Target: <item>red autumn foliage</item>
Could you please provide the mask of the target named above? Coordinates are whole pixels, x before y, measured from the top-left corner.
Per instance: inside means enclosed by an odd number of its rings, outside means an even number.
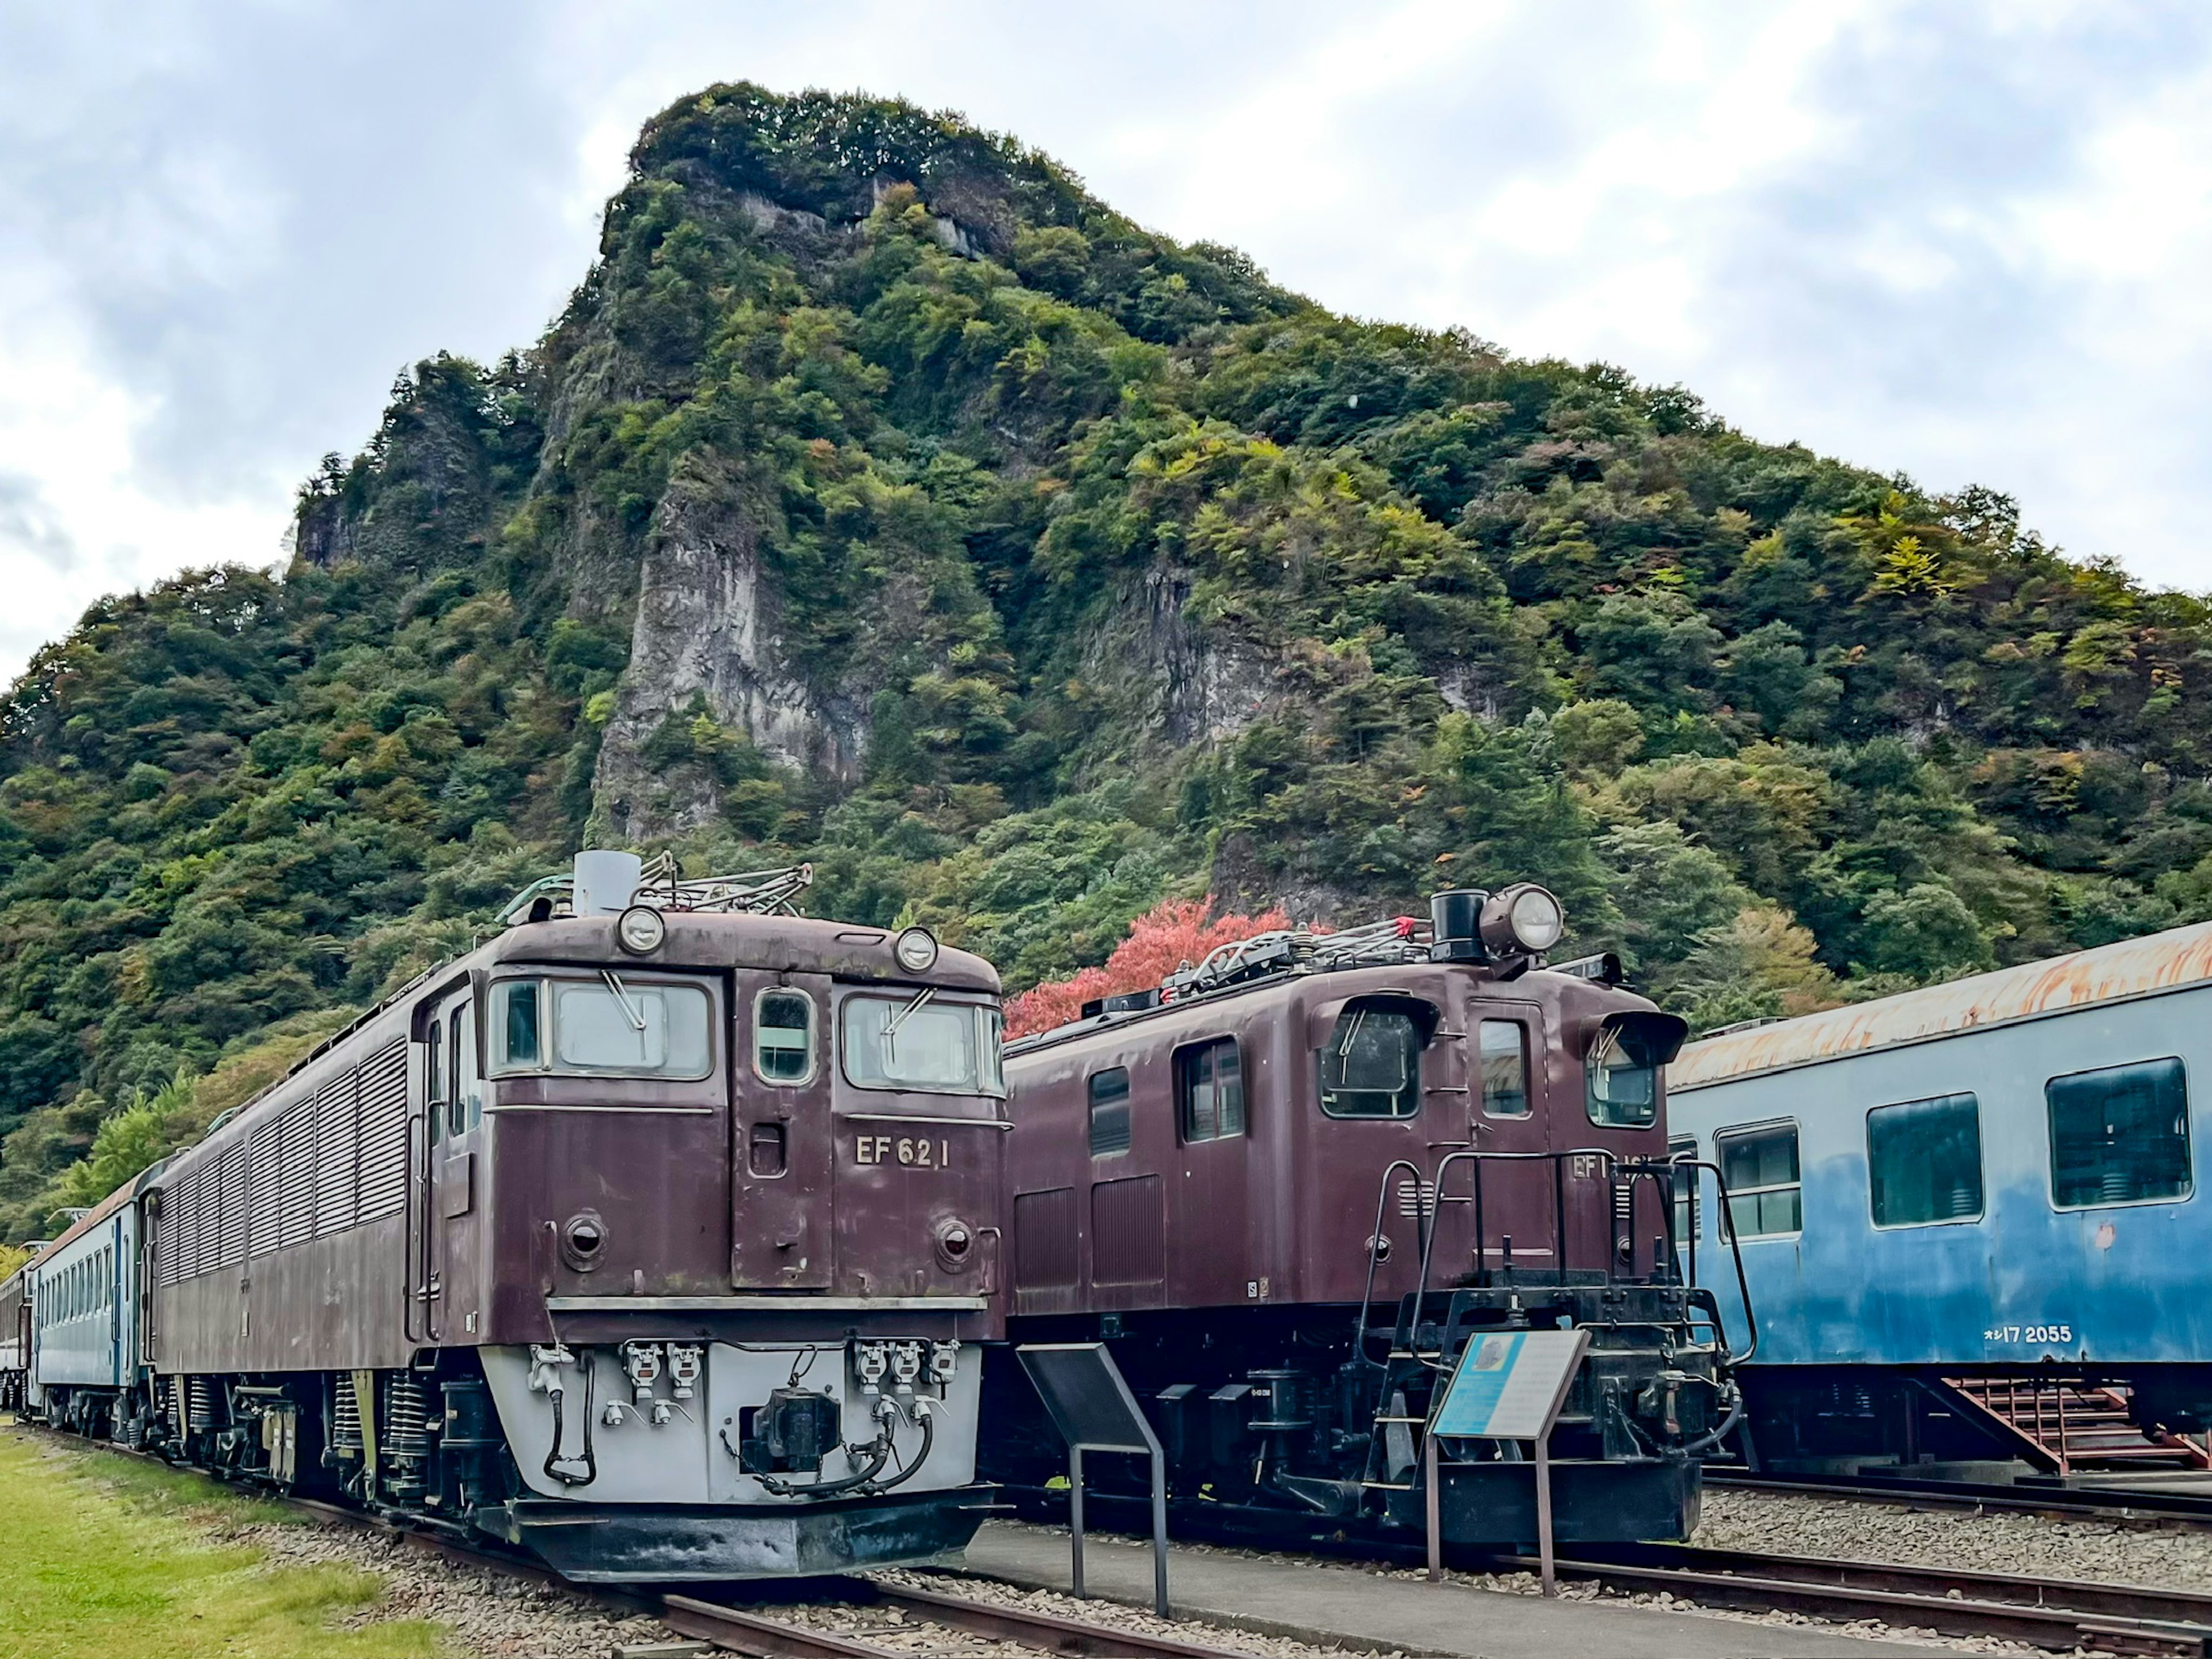
[[[1273,908],[1258,916],[1230,915],[1209,921],[1205,900],[1164,902],[1133,921],[1129,934],[1101,967],[1086,968],[1067,980],[1042,984],[1007,1000],[1005,1008],[1007,1040],[1048,1030],[1078,1019],[1082,1004],[1093,999],[1153,988],[1186,962],[1195,963],[1218,945],[1291,926],[1285,912]]]

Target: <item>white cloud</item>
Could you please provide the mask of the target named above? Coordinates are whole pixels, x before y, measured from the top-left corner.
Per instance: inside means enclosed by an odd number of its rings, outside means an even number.
[[[1071,164],[1105,198],[1175,234],[1239,243],[1289,286],[1357,313],[1463,325],[1525,354],[1608,358],[1652,380],[1682,380],[1757,436],[1794,439],[1945,489],[1976,480],[2020,495],[2031,520],[2079,553],[2113,553],[2153,580],[2212,586],[2206,384],[2212,364],[2212,15],[2185,4],[1619,2],[1604,7],[1411,0],[1358,14],[1313,3],[1046,9],[986,0],[920,9],[868,0],[794,9],[687,0],[342,7],[334,0],[240,0],[200,9],[2,1],[10,49],[0,60],[0,560],[16,599],[0,629],[0,674],[105,590],[216,559],[272,557],[296,483],[321,453],[367,437],[394,370],[443,347],[484,357],[533,338],[583,272],[638,124],[674,97],[717,78],[899,94],[1018,135]]]

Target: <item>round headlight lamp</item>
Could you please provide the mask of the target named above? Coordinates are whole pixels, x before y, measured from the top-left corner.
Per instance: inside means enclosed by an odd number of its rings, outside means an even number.
[[[1480,924],[1480,937],[1492,956],[1540,955],[1558,944],[1565,933],[1564,912],[1557,898],[1549,890],[1534,884],[1517,884],[1493,893],[1483,906]]]
[[[659,910],[649,905],[633,905],[620,914],[616,928],[617,944],[627,952],[638,956],[649,955],[660,948],[665,938],[665,920]]]
[[[913,926],[898,933],[893,945],[894,957],[900,966],[909,972],[918,974],[927,971],[937,961],[939,949],[938,942],[927,928]]]

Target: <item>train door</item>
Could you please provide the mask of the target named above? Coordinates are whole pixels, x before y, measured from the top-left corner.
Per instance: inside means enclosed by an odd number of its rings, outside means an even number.
[[[1166,1204],[1176,1246],[1169,1272],[1173,1301],[1185,1305],[1215,1306],[1270,1302],[1288,1292],[1249,1264],[1267,1260],[1256,1248],[1249,1194],[1253,1125],[1250,1120],[1258,1042],[1242,1040],[1233,1033],[1197,1038],[1177,1046],[1170,1055],[1169,1077],[1176,1140],[1167,1173]]]
[[[441,1152],[433,1163],[433,1202],[430,1207],[435,1251],[435,1335],[465,1340],[479,1330],[478,1224],[488,1162],[484,1151],[484,1041],[473,999],[465,997],[444,1015],[447,1073]],[[510,981],[528,996],[513,1000],[525,1006],[510,1009],[511,1018],[527,1018],[535,1034],[539,988],[534,981]]]
[[[481,1119],[481,1066],[474,1049],[475,1028],[466,989],[421,1008],[415,1026],[420,1059],[419,1081],[411,1122],[410,1255],[410,1338],[425,1345],[443,1340],[447,1333],[446,1284],[449,1268],[448,1212],[461,1182],[472,1189],[475,1175],[472,1160],[456,1170],[450,1167],[456,1147],[465,1134],[468,1109],[465,1085],[474,1085]]]
[[[833,1200],[835,1057],[830,979],[827,975],[738,969],[732,1015],[731,1277],[733,1286],[746,1289],[824,1289],[834,1285],[836,1270]]]
[[[1481,1166],[1480,1239],[1468,1238],[1486,1267],[1554,1273],[1560,1264],[1551,1170],[1541,1157],[1555,1150],[1555,1111],[1543,1096],[1545,1025],[1537,1004],[1473,996],[1466,1003],[1463,1019],[1469,1072],[1468,1135],[1479,1153],[1514,1155],[1510,1160],[1485,1160]],[[1452,1195],[1474,1198],[1473,1173],[1448,1182]],[[1470,1230],[1476,1218],[1469,1209]]]

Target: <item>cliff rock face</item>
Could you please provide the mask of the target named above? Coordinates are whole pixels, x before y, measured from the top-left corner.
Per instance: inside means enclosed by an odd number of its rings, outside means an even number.
[[[868,700],[865,688],[854,684],[818,691],[795,669],[785,635],[783,608],[773,579],[763,570],[757,528],[726,478],[700,471],[673,480],[657,512],[641,564],[628,664],[597,758],[593,793],[599,816],[615,844],[645,845],[676,839],[714,825],[721,807],[720,792],[712,774],[699,765],[655,766],[644,751],[666,723],[708,716],[720,726],[735,728],[769,759],[846,788],[859,781],[868,739]]]

